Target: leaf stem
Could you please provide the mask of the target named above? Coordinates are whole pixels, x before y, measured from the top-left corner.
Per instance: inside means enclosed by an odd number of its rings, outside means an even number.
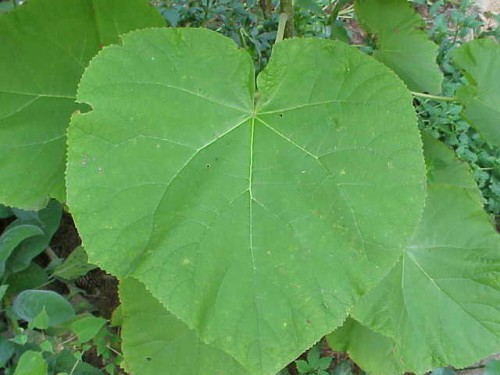
[[[449,97],[434,95],[417,92],[411,91],[411,93],[413,96],[427,99],[439,101],[454,102],[458,101],[457,98],[453,97]]]
[[[280,23],[281,21],[281,15],[283,12],[287,16],[284,28],[284,32],[283,37],[286,38],[291,38],[293,37],[295,32],[294,27],[294,13],[293,0],[280,0]]]
[[[277,33],[275,41],[275,43],[281,42],[283,40],[285,31],[285,27],[288,17],[289,16],[285,13],[281,13],[279,19],[279,21]]]

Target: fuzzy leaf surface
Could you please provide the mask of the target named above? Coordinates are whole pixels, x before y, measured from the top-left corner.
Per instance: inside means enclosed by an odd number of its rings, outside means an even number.
[[[44,207],[50,197],[65,201],[64,183],[66,131],[71,113],[82,108],[75,103],[77,84],[88,62],[105,44],[117,42],[119,34],[142,27],[161,26],[163,22],[160,15],[143,0],[76,0],[69,2],[65,0],[33,0],[0,17],[0,116],[0,161],[1,169],[0,202],[12,206],[30,209],[38,209]]]
[[[484,212],[479,192],[467,166],[455,159],[453,153],[438,141],[428,138],[424,144],[426,159],[428,167],[428,194],[423,218],[413,238],[399,263],[382,282],[363,297],[351,313],[355,319],[376,332],[394,339],[396,353],[404,371],[422,373],[437,367],[452,365],[460,369],[497,351],[500,346],[500,237],[492,226],[488,215]],[[386,367],[382,361],[360,362],[360,366],[375,374],[386,374]],[[360,352],[361,340],[350,339],[351,352]]]
[[[250,375],[244,368],[224,351],[203,343],[194,331],[166,310],[149,292],[142,283],[130,277],[120,281],[120,298],[123,316],[121,336],[126,369],[133,373],[143,375],[154,375],[162,373],[167,369],[175,369],[175,373],[179,375]]]
[[[463,114],[466,118],[482,135],[486,141],[495,147],[500,147],[500,45],[496,41],[488,39],[478,39],[465,44],[459,48],[453,51],[453,60],[464,73],[469,82],[469,84],[460,88],[457,92],[458,99],[464,104],[465,108]]]
[[[427,92],[437,94],[441,92],[441,86],[443,75],[436,61],[438,46],[427,37],[422,19],[412,8],[410,3],[406,0],[356,0],[355,5],[356,14],[363,28],[368,32],[375,35],[377,48],[373,55],[377,59],[395,71],[398,75],[408,86],[410,90]]]
[[[424,193],[424,168],[421,145],[409,92],[392,72],[379,63],[338,41],[292,39],[278,44],[266,69],[258,76],[256,91],[253,64],[248,54],[237,49],[231,40],[204,29],[152,29],[126,34],[122,46],[108,46],[92,61],[80,84],[78,99],[94,108],[90,113],[74,116],[69,132],[68,201],[91,261],[120,277],[131,275],[140,280],[163,305],[198,333],[203,341],[223,349],[253,373],[274,374],[343,321],[350,306],[396,262],[420,217]]]

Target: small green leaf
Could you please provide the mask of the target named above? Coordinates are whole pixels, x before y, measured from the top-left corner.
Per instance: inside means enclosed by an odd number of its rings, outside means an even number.
[[[328,369],[332,361],[332,358],[330,357],[322,357],[318,362],[317,368],[320,369],[324,370]]]
[[[310,365],[313,368],[317,368],[320,358],[320,350],[317,344],[311,348],[310,349],[307,354],[307,361]]]
[[[17,334],[9,341],[11,341],[19,345],[23,346],[27,343],[28,339],[28,336],[25,334]]]
[[[31,237],[39,236],[44,234],[43,230],[39,226],[26,224],[22,224],[18,222],[14,222],[1,234],[0,239],[0,278],[3,277],[5,270],[5,266],[8,259],[16,247],[22,242],[27,239]]]
[[[17,365],[14,375],[47,375],[47,364],[44,359],[41,353],[32,351],[26,351],[21,356]]]
[[[310,366],[308,362],[303,360],[296,360],[295,363],[298,371],[302,374],[306,374],[310,371],[313,370],[312,366]]]
[[[74,333],[78,336],[78,342],[83,343],[89,341],[94,338],[104,325],[106,324],[107,320],[102,318],[91,316],[93,315],[87,315],[77,320],[71,324],[71,328]]]
[[[431,41],[424,30],[424,24],[421,18],[412,8],[407,0],[356,0],[355,5],[356,14],[362,26],[369,32],[375,34],[377,41],[377,49],[373,56],[396,72],[411,90],[427,92],[437,94],[441,92],[441,86],[443,75],[436,61],[438,46]]]
[[[48,282],[48,276],[44,268],[33,262],[27,267],[27,268],[19,272],[14,273],[10,274],[7,280],[9,287],[7,295],[11,296],[19,293],[25,290],[32,289],[36,289],[42,286]]]
[[[75,314],[72,306],[67,300],[57,293],[52,291],[36,290],[27,290],[19,294],[13,302],[13,311],[18,317],[26,321],[31,322],[45,309],[49,319],[49,326],[53,326],[64,322],[74,317]]]
[[[64,261],[63,263],[59,265],[54,269],[53,276],[65,279],[66,280],[74,280],[77,278],[86,274],[90,271],[96,268],[96,266],[88,263],[88,257],[83,247],[81,246],[77,246]]]
[[[59,225],[62,214],[62,205],[55,200],[51,200],[46,207],[38,211],[28,211],[16,209],[14,211],[18,219],[12,224],[16,224],[34,225],[40,227],[43,231],[43,235],[30,238],[22,242],[13,252],[7,262],[7,270],[13,273],[21,271],[28,267],[33,259],[44,250],[49,244]]]
[[[52,344],[51,341],[47,340],[45,340],[39,344],[40,348],[43,352],[45,352],[49,353],[54,354],[54,349]]]
[[[116,371],[116,366],[112,363],[110,363],[105,366],[105,370],[111,375],[114,375]]]
[[[338,20],[335,20],[334,24],[332,25],[331,32],[331,38],[334,39],[341,41],[345,43],[349,43],[349,35],[345,27],[344,23]]]
[[[49,326],[49,318],[44,306],[40,312],[33,320],[29,322],[28,327],[30,329],[47,329]]]
[[[468,80],[469,84],[460,88],[457,92],[458,99],[463,103],[465,108],[463,113],[466,118],[481,134],[488,143],[494,147],[500,147],[500,56],[500,44],[490,39],[478,39],[467,43],[452,52],[452,59],[464,73]]]

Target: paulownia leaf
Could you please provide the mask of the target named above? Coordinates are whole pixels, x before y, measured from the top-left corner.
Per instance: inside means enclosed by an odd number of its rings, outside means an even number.
[[[361,299],[353,311],[354,318],[380,334],[394,338],[397,361],[402,364],[402,370],[421,373],[436,367],[451,365],[461,368],[487,356],[500,348],[500,238],[493,228],[487,215],[483,210],[478,189],[466,165],[454,159],[452,151],[433,139],[426,139],[424,145],[428,169],[428,196],[422,221],[400,262],[381,283]],[[388,374],[385,360],[375,361],[358,357],[359,365],[374,374]],[[347,346],[353,353],[360,353],[366,344],[350,337]]]
[[[65,199],[64,182],[66,130],[71,113],[82,107],[75,104],[75,95],[78,82],[88,62],[104,44],[117,42],[119,34],[142,27],[161,26],[163,22],[160,15],[143,0],[31,0],[27,3],[0,17],[0,104],[0,167],[1,173],[0,202],[22,208],[37,209],[45,206],[49,197],[54,197],[61,201]]]
[[[203,343],[198,337],[196,333],[165,309],[146,289],[139,281],[129,277],[120,282],[120,297],[123,317],[121,336],[126,369],[132,373],[140,375],[155,375],[164,373],[166,369],[175,369],[175,375],[245,375],[249,374],[237,361],[221,350]]]
[[[470,41],[459,48],[453,51],[453,60],[465,74],[469,82],[469,85],[461,87],[457,92],[458,99],[464,104],[465,108],[463,114],[471,123],[484,137],[484,139],[494,147],[500,147],[500,46],[496,41],[488,39]]]
[[[372,56],[395,71],[411,90],[428,92],[436,94],[441,92],[441,86],[443,75],[436,62],[438,47],[427,36],[422,19],[411,7],[407,0],[356,0],[355,5],[356,14],[362,26],[366,31],[375,35],[377,42],[377,49]]]
[[[225,350],[254,374],[274,374],[344,320],[349,307],[394,265],[420,217],[424,192],[424,172],[421,148],[409,92],[388,68],[342,43],[324,40],[290,40],[278,44],[266,69],[258,78],[258,92],[254,87],[254,71],[250,56],[236,48],[232,40],[206,30],[189,29],[142,30],[124,36],[123,45],[105,48],[88,67],[80,85],[78,99],[93,106],[93,111],[73,118],[69,133],[68,201],[91,261],[118,276],[134,275],[176,316],[196,330],[203,341]]]

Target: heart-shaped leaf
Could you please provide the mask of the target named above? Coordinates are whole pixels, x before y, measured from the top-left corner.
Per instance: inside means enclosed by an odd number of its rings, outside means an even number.
[[[161,16],[143,0],[31,0],[24,5],[0,17],[0,104],[0,161],[1,167],[0,202],[13,206],[31,209],[38,209],[46,206],[49,196],[64,202],[65,196],[64,182],[66,131],[71,113],[80,108],[75,102],[77,84],[89,60],[106,44],[117,42],[120,34],[142,27],[161,26],[163,22]]]
[[[252,373],[269,374],[277,372],[345,319],[349,307],[381,278],[397,260],[420,217],[424,194],[424,168],[420,141],[410,95],[398,78],[386,67],[343,43],[324,40],[290,40],[277,44],[267,68],[259,75],[255,89],[253,64],[246,52],[237,50],[232,41],[211,31],[192,29],[151,29],[126,34],[122,46],[111,46],[103,50],[88,67],[79,86],[78,99],[92,106],[92,112],[74,116],[70,128],[67,178],[69,204],[91,262],[120,277],[133,274],[171,312],[197,331],[203,341],[224,349]]]
[[[402,365],[401,370],[422,373],[437,367],[451,365],[460,368],[471,364],[497,351],[500,345],[500,238],[483,209],[480,194],[467,166],[454,158],[453,152],[435,140],[427,138],[425,143],[425,152],[428,169],[428,194],[423,219],[402,259],[383,281],[363,297],[353,311],[353,317],[374,331],[394,339],[394,344],[390,352],[397,357],[389,360]],[[360,356],[358,365],[375,374],[385,374],[387,369],[385,361],[364,360]],[[365,341],[344,335],[348,340],[346,346],[354,353],[362,353]],[[385,339],[384,347],[388,348],[392,345]],[[357,326],[354,332],[364,331]]]
[[[0,236],[0,277],[4,277],[5,265],[7,260],[15,248],[23,241],[31,237],[39,236],[44,234],[43,230],[39,227],[35,225],[23,224],[14,224],[7,228]]]
[[[53,326],[64,322],[74,317],[75,313],[71,304],[66,299],[56,292],[41,290],[25,290],[17,296],[13,303],[13,312],[21,319],[31,322],[37,318],[44,309],[48,320],[48,325]]]
[[[25,240],[19,244],[12,253],[7,262],[7,270],[12,273],[18,272],[28,267],[33,259],[44,250],[49,244],[59,225],[62,214],[62,205],[57,201],[51,200],[47,206],[41,210],[37,211],[28,211],[13,209],[18,219],[10,225],[29,225],[36,226],[42,230],[42,234]]]

